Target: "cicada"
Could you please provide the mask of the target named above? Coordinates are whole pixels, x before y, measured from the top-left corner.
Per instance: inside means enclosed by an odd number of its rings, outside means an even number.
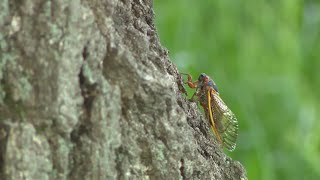
[[[204,73],[200,74],[198,81],[192,82],[192,75],[181,73],[188,76],[188,81],[186,82],[190,88],[196,88],[196,92],[192,95],[191,101],[200,102],[200,105],[204,108],[205,115],[209,122],[211,128],[216,138],[220,145],[221,145],[230,151],[234,150],[236,146],[236,142],[238,134],[238,122],[235,116],[232,112],[226,105],[220,97],[218,89],[216,85],[212,79]]]

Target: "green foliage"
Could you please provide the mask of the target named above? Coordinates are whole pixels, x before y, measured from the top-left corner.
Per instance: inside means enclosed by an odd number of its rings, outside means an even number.
[[[220,91],[220,95],[236,115],[240,124],[238,144],[235,152],[229,153],[234,159],[240,161],[246,168],[249,179],[269,180],[274,179],[291,179],[295,180],[308,179],[320,179],[320,123],[319,119],[320,111],[320,2],[295,0],[273,1],[266,0],[258,1],[204,0],[199,1],[191,0],[155,0],[156,22],[162,44],[169,49],[171,59],[178,67],[181,72],[189,72],[195,77],[204,72],[213,77]]]

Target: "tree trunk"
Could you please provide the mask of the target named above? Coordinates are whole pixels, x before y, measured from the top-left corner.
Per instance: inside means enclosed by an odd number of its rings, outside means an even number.
[[[245,171],[239,162],[229,159],[217,145],[209,128],[195,104],[187,102],[183,94],[178,91],[177,80],[179,76],[176,68],[169,60],[168,53],[160,44],[153,22],[152,0],[54,0],[30,0],[26,1],[10,0],[1,0],[0,5],[0,157],[0,179],[139,179],[246,179]]]

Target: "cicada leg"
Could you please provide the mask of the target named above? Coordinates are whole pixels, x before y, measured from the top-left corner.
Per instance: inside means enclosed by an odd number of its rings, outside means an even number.
[[[184,83],[188,84],[189,87],[194,89],[195,88],[199,87],[198,86],[198,81],[192,82],[192,76],[190,74],[182,73],[180,74],[185,75],[187,75],[188,79],[188,81]]]
[[[199,93],[197,91],[196,89],[196,91],[192,96],[190,100],[192,102],[197,102],[195,103],[199,102],[200,98],[199,100]]]
[[[186,90],[184,85],[185,83],[184,84],[183,79],[181,75],[182,74],[178,75],[177,80],[178,87],[179,91],[183,93],[187,96],[188,96],[188,94]]]

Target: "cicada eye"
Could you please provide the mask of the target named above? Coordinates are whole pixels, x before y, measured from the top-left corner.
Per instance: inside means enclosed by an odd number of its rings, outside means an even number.
[[[206,74],[205,73],[201,73],[198,79],[200,81],[202,81],[206,76]]]

